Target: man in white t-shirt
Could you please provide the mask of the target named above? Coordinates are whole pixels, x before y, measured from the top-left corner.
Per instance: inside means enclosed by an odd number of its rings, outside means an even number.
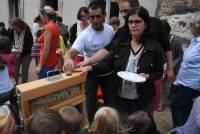
[[[109,44],[114,35],[114,31],[112,27],[107,24],[104,23],[105,17],[106,16],[104,3],[101,1],[94,1],[89,4],[89,18],[91,25],[80,34],[77,38],[72,46],[66,54],[64,64],[64,68],[68,70],[73,70],[75,69],[75,65],[73,61],[73,58],[79,53],[84,53],[84,56],[85,60],[93,55],[99,50],[103,48],[108,44]],[[101,87],[102,91],[104,100],[104,104],[107,105],[112,106],[112,91],[106,89],[106,85],[107,81],[106,82],[106,77],[102,76],[94,76],[93,74],[89,73],[88,72],[86,83],[86,105],[88,117],[88,120],[91,125],[92,122],[97,108],[96,105],[97,91],[99,84]]]

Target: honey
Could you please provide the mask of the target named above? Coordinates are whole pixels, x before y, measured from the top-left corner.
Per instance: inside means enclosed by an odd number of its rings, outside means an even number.
[[[3,120],[6,116],[7,115],[0,115],[0,120]]]

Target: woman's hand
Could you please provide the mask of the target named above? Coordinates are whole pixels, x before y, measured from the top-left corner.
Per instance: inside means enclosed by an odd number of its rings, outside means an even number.
[[[36,74],[38,75],[42,69],[41,64],[39,63],[36,68]]]
[[[150,76],[149,75],[149,74],[144,73],[140,73],[139,75],[145,78],[147,79],[145,80],[148,80]]]

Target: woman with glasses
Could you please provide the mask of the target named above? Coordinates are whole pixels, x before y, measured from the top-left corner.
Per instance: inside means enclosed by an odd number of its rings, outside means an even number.
[[[174,88],[176,92],[177,91],[175,96],[172,101],[171,105],[172,117],[174,125],[174,127],[180,126],[184,124],[187,120],[188,118],[193,105],[193,100],[200,95],[200,12],[196,12],[198,13],[193,14],[190,24],[190,31],[193,36],[191,42],[189,46],[185,51],[183,57],[180,68],[177,75],[176,79],[173,84],[173,90]]]
[[[72,26],[69,31],[70,35],[69,39],[70,45],[71,47],[72,45],[76,39],[79,34],[85,29],[89,26],[89,21],[88,23],[89,16],[89,12],[87,7],[81,7],[78,11],[77,16],[78,22],[72,25]]]
[[[149,111],[150,105],[152,98],[155,94],[154,84],[153,84],[155,80],[161,77],[163,72],[163,54],[162,49],[158,43],[147,39],[149,24],[149,14],[147,10],[143,7],[138,6],[132,10],[128,14],[128,24],[129,30],[126,31],[130,33],[128,40],[122,40],[119,42],[114,42],[119,45],[112,45],[114,46],[107,57],[99,63],[92,66],[88,66],[79,68],[79,70],[85,71],[89,71],[95,74],[104,74],[113,70],[111,78],[108,82],[110,83],[110,90],[114,89],[117,93],[112,96],[113,99],[117,98],[116,105],[118,111],[124,115],[128,115],[136,111],[140,110],[144,110]],[[124,71],[138,74],[143,77],[145,81],[141,83],[127,81],[116,75],[120,71]]]

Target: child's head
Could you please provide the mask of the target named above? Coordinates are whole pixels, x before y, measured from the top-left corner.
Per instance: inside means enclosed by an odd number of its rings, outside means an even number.
[[[101,108],[96,112],[93,123],[92,124],[91,131],[95,134],[119,134],[121,130],[120,131],[121,126],[120,123],[119,116],[116,110],[110,107],[103,107]]]
[[[4,36],[0,36],[0,53],[10,53],[11,51],[11,42],[8,37]]]
[[[157,132],[156,124],[155,123],[152,116],[148,113],[144,111],[139,111],[134,113],[129,116],[127,121],[128,123],[129,130],[128,134],[156,134]]]
[[[38,112],[33,115],[29,122],[27,130],[28,130],[28,134],[62,134],[63,130],[63,124],[61,116],[55,111],[54,110],[46,109],[48,110],[43,110]]]
[[[114,31],[117,31],[120,24],[120,21],[118,17],[111,17],[109,21],[109,25],[111,25],[113,27]]]
[[[62,118],[64,122],[64,130],[66,134],[73,134],[79,131],[80,131],[82,123],[82,116],[76,108],[72,106],[63,106],[65,107],[61,107],[58,111]]]

